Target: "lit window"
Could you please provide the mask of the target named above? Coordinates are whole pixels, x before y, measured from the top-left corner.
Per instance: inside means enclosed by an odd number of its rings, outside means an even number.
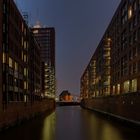
[[[132,82],[132,87],[131,88],[132,92],[136,92],[137,90],[137,79],[133,79]]]
[[[24,41],[24,49],[26,49],[27,48],[26,41]]]
[[[113,86],[113,94],[115,94],[115,86]]]
[[[12,59],[13,58],[9,57],[9,67],[12,67]]]
[[[28,69],[24,68],[24,76],[27,76],[27,70]]]
[[[120,94],[120,84],[117,84],[117,94]]]
[[[128,12],[128,18],[130,19],[132,16],[132,7],[129,7]]]
[[[124,93],[128,93],[130,88],[130,81],[125,81],[124,84]]]
[[[15,62],[15,69],[17,72],[18,68],[18,64],[19,63]]]
[[[27,89],[27,83],[28,82],[24,81],[24,89]]]
[[[6,63],[6,55],[7,54],[3,53],[3,63]]]
[[[38,33],[38,30],[34,30],[33,33],[36,34]]]

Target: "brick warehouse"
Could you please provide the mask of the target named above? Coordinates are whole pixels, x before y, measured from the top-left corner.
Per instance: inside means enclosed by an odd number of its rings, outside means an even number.
[[[0,71],[0,128],[11,124],[17,121],[33,116],[37,113],[45,111],[54,108],[54,99],[41,99],[41,71],[40,67],[41,63],[40,51],[40,47],[26,23],[19,11],[13,0],[0,0],[0,10],[2,11],[0,14]]]
[[[134,120],[140,121],[140,113],[135,113],[139,110],[140,102],[140,97],[139,93],[140,89],[140,54],[139,56],[140,50],[139,46],[140,44],[140,0],[122,0],[113,17],[101,40],[92,57],[81,78],[81,97],[85,99],[88,108],[90,108],[115,115],[118,117],[124,117],[124,119]]]

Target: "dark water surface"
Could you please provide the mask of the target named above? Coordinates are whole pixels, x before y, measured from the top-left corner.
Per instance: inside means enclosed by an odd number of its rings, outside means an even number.
[[[106,119],[102,116],[98,115],[91,111],[85,110],[77,106],[66,106],[64,107],[57,107],[55,112],[51,113],[49,116],[45,117],[36,118],[36,119],[29,121],[21,125],[2,132],[0,134],[0,140],[140,140],[140,134],[139,136],[140,131],[139,129],[134,127],[132,128],[120,123],[114,122],[112,120]]]

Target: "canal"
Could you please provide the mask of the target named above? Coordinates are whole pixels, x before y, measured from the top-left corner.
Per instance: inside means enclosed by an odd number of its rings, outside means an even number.
[[[19,126],[16,126],[0,133],[0,140],[139,140],[139,129],[134,127],[133,128],[111,120],[103,117],[103,116],[88,110],[83,109],[78,106],[64,106],[62,107],[57,107],[55,111],[49,115],[38,118],[28,121],[24,123]]]

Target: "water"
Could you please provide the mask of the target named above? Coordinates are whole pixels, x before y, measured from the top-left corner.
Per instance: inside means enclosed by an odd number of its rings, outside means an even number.
[[[140,132],[138,128],[132,128],[120,123],[114,122],[111,120],[107,119],[102,116],[95,113],[91,111],[85,110],[77,106],[66,106],[64,107],[57,107],[55,112],[54,112],[49,115],[50,116],[37,118],[31,121],[29,121],[25,123],[20,126],[15,127],[0,133],[0,140],[139,140],[139,132]]]

